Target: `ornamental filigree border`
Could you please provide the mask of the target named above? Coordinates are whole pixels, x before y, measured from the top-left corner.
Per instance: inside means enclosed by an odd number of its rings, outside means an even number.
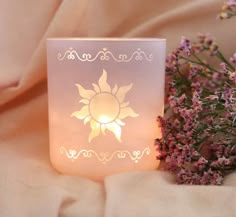
[[[71,60],[78,60],[84,62],[92,62],[96,60],[96,59],[100,59],[102,61],[106,61],[113,60],[117,62],[130,62],[131,60],[140,61],[145,61],[151,62],[153,59],[153,54],[146,54],[141,48],[137,48],[131,55],[123,54],[114,55],[108,48],[103,48],[93,55],[90,53],[85,53],[79,54],[76,50],[71,47],[65,51],[64,54],[60,53],[60,51],[57,55],[57,59],[60,61],[63,61],[64,59]]]
[[[149,156],[151,151],[149,147],[145,147],[142,151],[138,150],[131,151],[131,152],[127,150],[118,150],[112,153],[107,152],[103,152],[97,153],[96,151],[92,150],[84,150],[86,149],[79,150],[71,149],[67,150],[65,147],[61,146],[60,148],[60,152],[62,155],[65,154],[67,158],[71,160],[72,161],[76,160],[81,157],[87,158],[91,158],[94,157],[99,161],[104,164],[105,164],[111,161],[115,158],[119,159],[120,160],[127,158],[128,158],[135,163],[138,163],[144,156],[145,155]]]

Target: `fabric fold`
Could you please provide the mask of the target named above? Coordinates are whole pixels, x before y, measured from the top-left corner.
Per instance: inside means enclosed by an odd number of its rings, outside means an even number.
[[[40,217],[44,216],[53,217],[98,217],[102,216],[111,217],[171,217],[185,216],[194,217],[234,217],[236,212],[236,172],[225,178],[225,186],[179,186],[174,183],[174,178],[169,174],[158,171],[148,172],[134,172],[115,175],[106,178],[104,183],[97,183],[78,177],[71,177],[60,174],[54,170],[50,162],[49,149],[47,81],[46,44],[46,37],[162,37],[167,39],[167,54],[176,47],[182,35],[194,39],[199,32],[205,33],[210,32],[216,39],[227,58],[235,51],[236,47],[232,46],[236,36],[236,31],[231,31],[235,24],[235,19],[223,21],[216,20],[216,16],[221,10],[222,0],[197,0],[193,1],[185,0],[145,0],[122,0],[118,1],[104,0],[54,0],[50,1],[46,0],[36,1],[24,0],[20,1],[14,0],[5,1],[0,0],[0,96],[0,217]]]
[[[233,186],[194,186],[178,185],[174,184],[174,178],[169,174],[160,171],[158,172],[137,172],[126,174],[115,175],[106,178],[105,183],[107,201],[105,209],[105,217],[155,217],[173,217],[171,216],[180,217],[184,216],[193,217],[231,217],[235,216],[236,210],[235,206],[236,200],[236,184]],[[231,177],[227,177],[233,182],[236,183],[235,175]]]

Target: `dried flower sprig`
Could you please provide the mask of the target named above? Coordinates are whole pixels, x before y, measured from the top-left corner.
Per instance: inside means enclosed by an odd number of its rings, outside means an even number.
[[[221,52],[216,42],[208,35],[199,35],[196,42],[192,42],[188,39],[183,37],[178,48],[171,53],[166,60],[167,64],[166,68],[168,84],[166,88],[168,103],[166,110],[166,118],[158,117],[158,121],[163,131],[163,139],[156,139],[157,148],[159,153],[157,158],[165,162],[164,168],[176,174],[177,182],[181,184],[213,184],[218,185],[222,184],[223,177],[231,171],[236,169],[236,72],[235,68],[236,58],[236,52],[228,61]],[[218,60],[219,65],[216,67],[202,59],[205,54],[210,55],[214,60]]]
[[[222,11],[221,12],[218,16],[217,18],[224,19],[228,19],[234,16],[236,16],[236,0],[229,0],[225,1],[222,7]]]

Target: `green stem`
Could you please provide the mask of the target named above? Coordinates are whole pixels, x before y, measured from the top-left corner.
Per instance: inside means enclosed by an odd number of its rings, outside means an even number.
[[[194,63],[198,65],[204,66],[213,71],[218,72],[217,70],[213,68],[208,64],[206,64],[203,62],[198,58],[200,61],[195,61],[187,58],[183,56],[180,56],[180,58],[181,58],[192,63]],[[195,56],[196,58],[196,55]]]
[[[236,16],[236,12],[231,12],[233,13],[230,13],[228,18],[230,18],[234,16]]]
[[[230,69],[234,71],[235,69],[235,68],[223,55],[220,51],[217,51],[217,52],[216,56],[221,60],[225,62],[230,68]]]
[[[209,69],[213,71],[218,72],[217,70],[212,67],[208,64],[204,63],[197,55],[193,53],[192,55],[201,63],[201,65],[205,66]]]
[[[216,116],[222,113],[223,111],[224,113],[224,108],[223,110],[219,110],[210,112],[206,112],[203,114],[202,115],[203,117],[211,115],[215,115]]]
[[[189,59],[183,56],[181,56],[179,57],[189,62],[195,63],[196,64],[201,65],[199,62]]]

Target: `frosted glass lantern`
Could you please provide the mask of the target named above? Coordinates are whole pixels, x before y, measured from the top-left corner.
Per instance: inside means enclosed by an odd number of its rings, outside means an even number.
[[[90,178],[100,182],[105,176],[127,171],[133,171],[152,170],[157,168],[159,163],[156,159],[156,149],[154,145],[155,138],[160,137],[161,133],[156,122],[156,116],[163,115],[164,101],[164,72],[166,39],[138,39],[104,38],[50,38],[47,42],[48,84],[49,106],[50,148],[50,156],[53,166],[59,171],[64,174],[76,175]]]

